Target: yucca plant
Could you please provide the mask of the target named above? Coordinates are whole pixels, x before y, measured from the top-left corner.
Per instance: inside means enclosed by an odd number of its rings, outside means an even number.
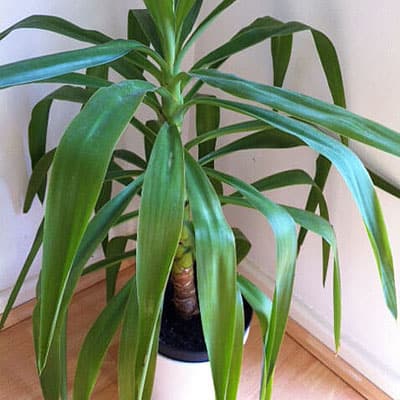
[[[169,279],[175,287],[175,303],[179,312],[187,319],[200,310],[205,340],[212,370],[216,399],[235,399],[240,375],[243,329],[242,295],[251,305],[260,323],[264,345],[264,357],[260,399],[270,399],[275,365],[289,313],[297,255],[308,230],[322,236],[324,282],[327,275],[330,250],[333,254],[334,332],[335,344],[339,346],[341,309],[339,268],[335,236],[329,221],[323,190],[332,163],[340,172],[360,211],[375,255],[386,303],[393,315],[397,316],[396,294],[391,252],[374,183],[398,197],[399,191],[383,179],[365,168],[360,160],[346,145],[352,139],[400,157],[400,136],[396,132],[346,111],[342,79],[336,52],[330,40],[322,33],[298,22],[285,23],[270,17],[259,18],[241,30],[230,40],[200,59],[188,70],[181,69],[185,56],[201,34],[234,0],[223,0],[205,18],[198,22],[203,0],[144,0],[145,9],[128,11],[128,38],[115,40],[105,34],[80,27],[55,16],[30,16],[0,34],[2,40],[15,30],[25,28],[48,30],[92,45],[85,48],[20,61],[0,67],[0,87],[49,82],[63,84],[34,107],[29,128],[29,147],[32,163],[32,172],[24,208],[27,212],[36,194],[46,204],[44,218],[2,318],[4,322],[39,248],[43,246],[43,259],[33,320],[37,366],[45,399],[67,399],[65,368],[66,326],[68,308],[79,278],[83,275],[102,268],[106,270],[108,303],[86,336],[77,366],[73,399],[89,399],[105,354],[120,325],[119,393],[120,399],[150,399],[153,380],[164,293]],[[262,214],[271,225],[276,241],[276,284],[273,298],[269,299],[257,286],[238,273],[237,264],[248,252],[250,243],[238,229],[232,229],[223,215],[224,204],[253,208]],[[289,170],[249,183],[215,169],[214,159],[248,149],[285,149],[307,145],[319,154],[314,178],[300,170]],[[290,59],[293,34],[306,30],[311,32],[333,99],[334,105],[281,88]],[[267,39],[271,40],[274,82],[270,85],[248,81],[218,70],[229,57]],[[84,106],[67,128],[56,149],[46,149],[46,137],[50,108],[55,100],[79,103]],[[309,197],[304,209],[275,204],[264,193],[272,188],[309,184]],[[143,139],[145,154],[116,148],[119,138],[130,124]],[[136,272],[120,291],[116,291],[115,283],[121,261],[136,255]],[[196,134],[184,143],[182,132],[185,116],[193,107],[196,111]],[[110,237],[110,228],[138,218],[138,230],[124,236]],[[242,116],[242,122],[220,127],[220,110],[227,110]],[[101,244],[105,259],[88,266],[89,258]],[[145,122],[136,111],[141,104],[151,110],[153,118]],[[219,137],[242,134],[227,145],[218,146]],[[206,95],[202,88],[204,84],[219,90],[217,96]],[[135,198],[140,200],[138,211],[125,211]],[[112,196],[113,182],[123,183],[124,188]],[[115,83],[108,75],[112,69],[123,78]],[[125,250],[129,241],[135,241],[135,250]]]

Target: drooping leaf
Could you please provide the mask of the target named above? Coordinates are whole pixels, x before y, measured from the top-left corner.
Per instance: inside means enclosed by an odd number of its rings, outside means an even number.
[[[292,116],[315,125],[321,126],[342,136],[347,137],[395,155],[400,156],[400,135],[396,132],[377,123],[352,113],[342,108],[305,95],[279,88],[260,84],[239,78],[229,74],[224,74],[218,71],[204,70],[192,74],[208,84],[241,98],[262,104],[286,113]],[[211,98],[208,103],[213,103]]]
[[[274,69],[276,82],[280,87],[286,71],[290,55],[290,49],[291,45],[289,37],[294,33],[309,30],[312,34],[327,80],[334,102],[340,106],[345,107],[345,101],[344,90],[340,67],[335,49],[328,37],[321,32],[314,29],[307,25],[297,22],[291,22],[285,23],[270,17],[263,17],[257,19],[252,23],[240,31],[231,39],[226,43],[202,58],[195,64],[194,69],[212,65],[213,67],[221,65],[230,56],[269,38],[282,38],[284,47],[280,59],[276,58],[277,54],[276,42],[275,40],[273,51]],[[283,63],[278,66],[278,60]]]
[[[295,266],[297,254],[297,245],[295,224],[292,218],[286,210],[271,201],[250,185],[234,177],[207,168],[207,174],[216,178],[233,187],[240,192],[250,205],[262,213],[266,218],[270,224],[276,239],[276,281],[272,305],[272,309],[265,347],[265,357],[264,364],[267,372],[267,381],[271,380],[275,366],[278,354],[283,338],[288,317],[293,287]]]
[[[312,126],[301,121],[286,117],[281,114],[249,105],[223,100],[217,100],[207,99],[222,107],[237,111],[245,115],[258,118],[263,121],[300,139],[310,147],[331,161],[339,171],[352,194],[355,202],[358,207],[364,222],[377,263],[378,269],[387,306],[393,315],[397,316],[397,303],[392,255],[385,225],[379,201],[368,173],[358,157],[345,146]],[[379,132],[386,129],[379,126],[374,132],[378,140],[383,139]],[[358,130],[358,127],[353,125],[353,130]],[[363,122],[362,117],[355,117],[359,119]]]

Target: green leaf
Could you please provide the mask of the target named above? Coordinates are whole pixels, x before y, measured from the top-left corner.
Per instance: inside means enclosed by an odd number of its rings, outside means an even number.
[[[325,187],[329,174],[331,167],[331,162],[324,157],[319,155],[316,160],[314,181],[316,185],[312,187],[307,199],[305,210],[312,212],[315,212],[316,208],[318,204],[318,193],[323,191]],[[307,232],[303,227],[299,232],[298,239],[298,244],[300,248],[304,242]],[[320,203],[320,211],[321,215],[328,215],[327,208]]]
[[[287,134],[277,129],[268,128],[261,131],[247,135],[242,138],[221,147],[215,151],[207,154],[206,156],[199,160],[202,165],[223,156],[240,151],[254,149],[283,149],[296,147],[305,145],[302,141]]]
[[[18,22],[7,29],[0,33],[0,40],[4,39],[10,33],[18,29],[22,29],[31,28],[50,31],[64,35],[74,39],[95,44],[102,42],[106,42],[110,40],[110,38],[102,33],[97,31],[84,29],[64,19],[58,17],[46,15],[33,15]]]
[[[212,106],[205,104],[200,104],[196,106],[196,132],[198,136],[210,131],[214,131],[218,129],[220,122],[220,111],[219,107]],[[213,139],[199,144],[199,159],[205,156],[209,153],[215,151],[216,143],[216,139]],[[210,163],[210,168],[214,164]]]
[[[86,336],[80,352],[75,376],[73,398],[75,400],[88,400],[92,393],[102,364],[107,351],[114,336],[122,320],[131,289],[132,281],[130,280],[117,295],[112,298],[96,320]]]
[[[312,231],[320,236],[328,243],[332,250],[334,257],[333,289],[334,317],[334,333],[336,350],[338,350],[340,343],[341,321],[341,286],[340,277],[339,260],[336,239],[334,231],[328,221],[310,212],[292,207],[285,206],[285,208],[296,222],[297,223],[308,231]],[[324,283],[326,278],[326,270],[324,270]]]
[[[139,40],[143,43],[151,43],[156,51],[162,56],[162,49],[159,36],[158,37],[157,29],[152,19],[148,10],[143,9],[136,9],[134,10],[130,10],[128,16],[128,22],[130,27],[128,33],[130,39],[134,39],[135,34],[138,37],[142,35],[142,34],[146,36],[146,41]]]
[[[265,352],[265,366],[267,373],[268,381],[272,376],[280,347],[282,342],[288,317],[293,287],[295,267],[297,252],[297,245],[295,224],[292,218],[285,209],[272,202],[250,185],[234,177],[207,168],[207,174],[216,178],[233,187],[240,192],[247,201],[264,215],[270,224],[276,239],[276,281],[270,323],[267,336]]]
[[[12,86],[21,85],[51,78],[81,69],[109,63],[122,57],[133,50],[147,49],[144,45],[134,41],[116,40],[104,44],[87,48],[53,54],[7,64],[0,67],[0,88],[4,88]]]
[[[292,49],[293,35],[288,35],[286,36],[277,36],[271,38],[271,50],[274,76],[273,81],[274,86],[282,87],[283,83],[288,67],[290,59]]]
[[[246,121],[222,127],[199,135],[186,143],[185,148],[189,150],[193,147],[209,140],[227,135],[245,132],[247,133],[258,130],[266,128],[266,125],[257,121]]]
[[[186,43],[181,53],[181,58],[185,55],[190,47],[196,42],[198,38],[216,18],[226,9],[233,4],[237,0],[223,0],[200,22],[198,26],[189,38]]]
[[[118,360],[118,380],[119,398],[122,400],[135,400],[137,399],[135,391],[136,381],[135,365],[138,343],[139,330],[138,321],[138,304],[136,278],[134,276],[131,286],[129,296],[124,315],[120,338]]]
[[[261,331],[263,340],[265,340],[268,329],[269,321],[271,316],[272,308],[272,303],[270,299],[256,286],[250,281],[240,274],[238,277],[238,283],[240,290],[242,294],[246,300],[250,305],[252,309],[255,313],[259,321]]]
[[[218,129],[220,122],[220,110],[218,107],[210,106],[206,104],[201,104],[196,107],[196,131],[197,137],[207,132],[214,131]],[[217,138],[200,143],[198,147],[198,158],[206,157],[210,153],[214,153],[217,142]],[[222,194],[223,190],[222,185],[215,181],[214,180],[213,185],[216,190],[217,194]],[[211,161],[207,164],[208,167],[213,168],[215,162]]]
[[[310,147],[325,157],[335,165],[347,185],[360,212],[364,222],[376,260],[386,302],[389,309],[393,315],[397,316],[397,304],[392,255],[385,225],[379,201],[368,173],[358,157],[345,146],[312,126],[303,122],[284,116],[275,112],[244,104],[221,100],[213,100],[215,104],[261,120],[300,139]],[[379,129],[375,133],[379,140]],[[357,117],[362,121],[362,117]]]
[[[175,25],[174,4],[174,0],[165,0],[161,2],[157,0],[143,0],[152,18],[157,29],[158,30],[164,57],[167,62],[171,66],[175,57]]]
[[[155,335],[156,326],[159,319],[163,297],[182,229],[185,193],[184,184],[184,174],[183,151],[181,140],[176,129],[165,124],[161,129],[157,136],[146,172],[143,187],[139,216],[137,247],[136,268],[139,315],[138,316],[139,331],[136,366],[137,385],[137,395],[139,399],[142,394],[149,366],[149,358],[152,347],[152,340],[156,340]]]
[[[82,275],[86,275],[93,272],[97,271],[101,269],[106,269],[114,267],[114,266],[119,264],[123,261],[135,257],[136,253],[136,250],[132,250],[117,255],[111,256],[96,262],[89,265],[83,270]]]
[[[196,0],[178,0],[175,10],[175,29],[177,33],[181,33],[184,23],[186,19],[196,2]]]
[[[226,399],[236,399],[240,378],[241,369],[242,365],[243,349],[243,337],[245,328],[244,321],[244,317],[243,302],[241,294],[239,289],[237,286],[236,307],[236,318],[235,325],[234,340],[233,344],[234,350],[232,354],[232,358],[230,367],[227,392]]]
[[[254,311],[259,321],[261,332],[261,336],[263,340],[263,344],[265,347],[265,341],[267,338],[268,327],[272,309],[272,302],[260,289],[251,282],[242,276],[238,276],[238,283],[242,294]],[[273,374],[268,380],[268,370],[263,362],[262,369],[262,374],[260,396],[260,400],[270,399],[271,394],[267,395],[268,387],[271,387],[273,379]],[[265,357],[265,351],[263,356]]]
[[[26,212],[30,207],[35,194],[38,193],[39,199],[43,202],[46,185],[46,175],[52,161],[52,157],[50,154],[45,157],[47,134],[50,110],[54,100],[59,100],[83,103],[89,99],[92,93],[86,89],[69,86],[63,86],[48,95],[36,104],[32,111],[28,130],[29,148],[33,173],[36,177],[32,176],[30,184],[35,185],[35,188],[29,188],[25,199],[24,212]],[[41,159],[41,164],[35,173],[36,166]],[[43,178],[38,187],[38,180]]]
[[[67,381],[66,358],[66,332],[67,318],[65,315],[57,329],[58,334],[50,347],[47,365],[39,376],[42,393],[44,400],[67,400]],[[38,350],[39,331],[40,313],[40,302],[37,302],[34,309],[32,317],[33,333],[35,349],[36,353]],[[40,279],[39,277],[38,285],[40,286]]]
[[[12,309],[16,299],[24,283],[28,273],[37,254],[41,246],[43,237],[43,222],[41,222],[34,239],[33,243],[22,268],[19,274],[16,282],[13,288],[9,297],[6,305],[2,314],[0,322],[0,330],[3,328],[10,313]]]
[[[121,263],[117,263],[112,267],[106,269],[106,295],[108,303],[112,299],[115,294],[116,287],[118,275],[120,269]],[[118,255],[124,251],[128,241],[128,236],[119,236],[113,238],[108,242],[106,250],[106,258],[112,257]]]
[[[220,65],[228,58],[232,55],[248,48],[269,38],[284,38],[282,44],[285,48],[277,49],[275,41],[272,49],[273,61],[276,83],[280,86],[285,74],[289,60],[291,43],[287,36],[306,30],[310,30],[312,34],[327,80],[334,102],[340,106],[345,107],[345,100],[343,83],[338,59],[335,48],[327,36],[307,25],[297,22],[291,22],[285,23],[270,17],[264,17],[257,19],[248,26],[244,28],[226,43],[210,53],[201,59],[195,64],[194,69],[212,65],[215,67]],[[279,50],[282,51],[280,60],[276,57]]]
[[[84,86],[87,88],[100,88],[108,86],[112,86],[113,82],[94,76],[86,75],[88,74],[76,73],[72,72],[66,74],[60,75],[53,78],[50,78],[38,81],[37,83],[62,83],[68,85],[77,85]],[[100,66],[106,66],[104,63]],[[89,69],[97,68],[93,67]]]
[[[146,29],[141,26],[140,22],[140,17],[136,16],[142,14],[150,17],[147,10],[129,10],[128,14],[127,33],[127,38],[130,40],[134,40],[149,46],[151,42],[149,38],[146,33]]]
[[[288,171],[284,171],[258,180],[251,185],[260,191],[270,190],[287,186],[298,185],[310,185],[312,188],[313,200],[315,200],[315,204],[313,204],[313,212],[318,204],[319,205],[320,211],[320,215],[328,221],[329,221],[329,214],[327,204],[321,189],[307,173],[301,170],[290,170]],[[326,246],[323,240],[323,282],[325,285],[326,273],[328,266],[330,250],[329,246]],[[300,249],[305,237],[306,229],[301,228],[298,240],[298,248]],[[240,192],[235,192],[230,196],[239,196]],[[227,201],[225,197],[223,201]]]
[[[188,36],[191,32],[198,17],[203,3],[203,0],[195,0],[193,6],[191,10],[187,16],[183,24],[181,33],[180,38],[179,46],[182,46],[183,43]]]
[[[232,228],[233,233],[235,238],[235,242],[236,254],[237,264],[241,264],[239,263],[246,257],[249,252],[251,248],[251,243],[249,240],[241,230],[237,228]]]
[[[390,182],[370,169],[368,169],[368,172],[374,184],[374,185],[388,193],[398,198],[400,198],[400,190],[398,186]]]
[[[186,152],[186,171],[188,198],[192,215],[195,234],[195,241],[198,291],[202,323],[208,354],[211,364],[215,390],[217,400],[226,398],[230,374],[230,368],[235,344],[236,318],[236,264],[234,236],[224,217],[218,198],[209,180],[199,165],[190,155]],[[220,295],[221,291],[225,294],[222,302]]]
[[[146,162],[142,157],[135,153],[131,151],[124,149],[118,149],[114,151],[114,157],[120,159],[137,166],[138,167],[142,169],[146,169]]]
[[[41,188],[45,187],[46,177],[47,179],[47,174],[53,161],[56,149],[53,149],[42,157],[36,165],[29,180],[26,194],[23,208],[23,212],[27,213],[31,207],[33,201],[36,194],[39,194],[39,198],[43,203],[44,196],[44,192],[40,196]]]
[[[67,129],[58,147],[53,166],[46,205],[43,246],[43,256],[41,294],[42,303],[40,326],[38,364],[39,370],[43,369],[52,340],[56,321],[60,308],[73,261],[99,195],[114,147],[146,92],[154,89],[151,84],[141,81],[126,81],[119,84],[98,90],[85,107],[72,122]]]
[[[244,80],[234,76],[216,71],[204,70],[192,74],[210,85],[241,98],[257,102],[286,113],[311,124],[321,126],[342,136],[350,138],[395,155],[400,156],[400,135],[396,132],[377,123],[354,114],[340,107],[332,105],[311,97],[279,88],[260,84]],[[207,102],[212,104],[212,99]]]

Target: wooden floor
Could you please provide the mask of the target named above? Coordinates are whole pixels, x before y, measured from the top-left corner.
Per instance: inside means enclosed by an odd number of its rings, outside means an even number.
[[[286,336],[280,356],[276,373],[273,400],[356,400],[364,398],[345,383],[305,350],[290,337]],[[37,400],[42,399],[35,370],[31,330],[31,320],[27,319],[0,333],[0,400]],[[71,308],[69,330],[69,360],[68,371],[71,379],[76,363],[76,356],[85,333],[92,322],[104,305],[103,284],[97,284],[77,294]],[[260,355],[261,343],[257,325],[253,323],[249,338],[245,348],[244,365],[238,399],[243,400],[253,400],[258,399],[259,370],[261,359]],[[117,344],[114,343],[105,361],[103,370],[92,398],[96,400],[108,400],[117,399],[116,376],[116,364]]]

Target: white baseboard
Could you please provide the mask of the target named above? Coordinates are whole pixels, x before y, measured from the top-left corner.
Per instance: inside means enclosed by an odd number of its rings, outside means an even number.
[[[359,344],[355,338],[350,337],[343,332],[341,340],[341,345],[339,353],[340,357],[353,367],[372,382],[384,392],[391,396],[395,400],[400,400],[400,371],[394,370],[370,353],[368,349]],[[294,320],[319,340],[326,346],[333,350],[333,328],[332,323],[309,306],[302,301],[298,296],[294,295],[292,300],[290,316]],[[261,289],[271,296],[274,288],[274,279],[266,273],[266,271],[256,264],[249,260],[245,260],[241,267],[241,271],[249,278],[259,285]]]
[[[14,307],[18,306],[34,298],[35,298],[35,292],[36,284],[38,277],[37,275],[28,278],[24,283],[22,287],[15,303]],[[0,291],[0,315],[4,310],[6,305],[9,297],[13,288],[11,287]]]

